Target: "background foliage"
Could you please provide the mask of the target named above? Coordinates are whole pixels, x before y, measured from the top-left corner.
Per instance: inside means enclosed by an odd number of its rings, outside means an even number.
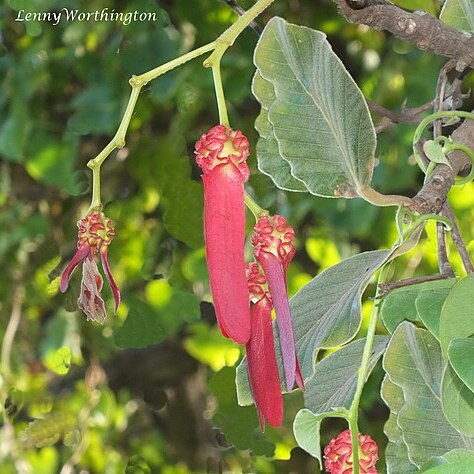
[[[117,234],[109,256],[124,299],[114,318],[110,294],[106,293],[109,315],[103,327],[87,323],[76,309],[79,283],[76,275],[66,296],[58,293],[58,275],[75,250],[76,222],[89,206],[91,180],[84,164],[101,150],[115,132],[129,93],[128,79],[215,38],[236,19],[235,14],[220,0],[193,0],[149,1],[11,0],[0,9],[0,266],[0,333],[4,342],[8,322],[15,312],[21,315],[11,354],[11,385],[2,380],[2,396],[6,398],[0,444],[0,465],[3,472],[55,473],[70,459],[91,473],[140,472],[186,473],[191,472],[317,472],[317,463],[296,445],[290,424],[304,400],[300,392],[285,396],[285,423],[282,429],[260,433],[254,407],[238,407],[234,383],[236,366],[242,356],[240,348],[222,337],[215,324],[204,257],[202,230],[202,188],[192,149],[199,135],[216,123],[217,115],[211,73],[197,60],[149,84],[142,92],[127,137],[127,146],[112,156],[103,167],[103,191],[106,214],[115,221]],[[275,15],[325,32],[331,45],[367,97],[391,109],[419,105],[433,98],[441,59],[381,32],[346,23],[330,0],[277,2],[259,20],[261,25]],[[317,273],[361,251],[389,248],[397,236],[392,209],[378,209],[359,199],[335,200],[277,190],[270,178],[256,171],[256,159],[252,154],[250,187],[261,205],[287,217],[297,231],[298,251],[288,275],[291,295]],[[232,124],[256,143],[255,119],[260,108],[251,94],[251,82],[255,69],[252,56],[258,36],[249,28],[223,58],[223,78]],[[422,181],[417,168],[409,159],[413,127],[400,124],[379,135],[373,187],[383,192],[414,195]],[[157,23],[63,22],[56,24],[15,21],[18,10],[53,11],[64,7],[86,11],[102,10],[157,12]],[[382,430],[389,413],[377,391],[383,374],[379,362],[364,392],[360,431],[370,432],[382,448],[387,442]],[[437,266],[433,225],[419,246],[396,262],[393,279],[436,272]],[[474,193],[470,185],[449,195],[464,234],[472,236]],[[323,445],[344,426],[333,420],[323,423]],[[437,2],[419,0],[417,7],[437,14]],[[386,381],[387,403],[396,405],[397,393]],[[364,298],[363,315],[368,316],[371,302]],[[402,344],[404,335],[399,329],[395,342]],[[245,9],[253,3],[249,0],[240,2]]]

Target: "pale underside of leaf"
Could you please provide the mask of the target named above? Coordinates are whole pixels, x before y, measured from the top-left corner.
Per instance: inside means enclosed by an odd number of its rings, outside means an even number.
[[[359,89],[331,48],[323,33],[306,28],[288,24],[280,18],[274,18],[268,23],[255,51],[255,61],[259,74],[272,85],[275,98],[268,108],[268,119],[271,124],[281,157],[290,163],[292,175],[303,182],[311,193],[328,197],[353,197],[357,195],[357,190],[367,186],[371,180],[375,147],[375,132],[366,103]]]
[[[306,382],[304,395],[305,399],[305,406],[317,415],[331,412],[335,408],[344,408],[349,409],[356,390],[358,373],[366,340],[365,338],[354,341],[328,356],[317,364],[313,376]],[[372,353],[369,361],[368,374],[370,374],[385,349],[389,339],[387,336],[376,336]]]
[[[385,453],[387,468],[387,474],[401,474],[415,472],[419,469],[409,460],[407,447],[403,439],[401,430],[397,423],[398,414],[405,402],[403,396],[403,392],[401,388],[391,382],[386,374],[382,383],[381,394],[382,398],[386,404],[390,411],[389,417],[384,427],[384,432],[389,441],[386,448]]]
[[[260,136],[256,149],[259,170],[265,174],[271,177],[274,182],[280,189],[297,192],[308,192],[304,183],[294,177],[291,173],[291,168],[289,163],[281,157],[278,146],[278,143],[275,138],[272,125],[268,120],[268,108],[275,99],[274,90],[272,84],[264,79],[257,70],[253,80],[252,87],[253,93],[261,105],[261,111],[255,122],[255,127]]]
[[[434,456],[439,456],[450,450],[458,448],[466,448],[471,450],[474,445],[474,439],[461,435],[449,422],[443,413],[441,401],[441,382],[444,365],[439,344],[435,338],[426,330],[417,328],[409,322],[403,322],[394,333],[384,356],[384,367],[391,383],[401,388],[403,393],[404,405],[398,410],[397,424],[401,430],[403,439],[408,451],[409,460],[418,467]]]

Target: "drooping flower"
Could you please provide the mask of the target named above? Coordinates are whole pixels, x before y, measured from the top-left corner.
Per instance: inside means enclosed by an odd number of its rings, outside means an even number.
[[[330,474],[353,474],[353,461],[351,437],[351,432],[349,429],[342,432],[324,448],[324,460],[325,467]],[[359,453],[359,470],[360,474],[377,474],[376,464],[378,460],[378,447],[375,441],[369,435],[365,435],[358,433]]]
[[[280,427],[283,417],[283,402],[275,350],[272,323],[272,300],[266,284],[266,277],[261,273],[257,263],[247,264],[248,287],[251,300],[253,304],[251,308],[251,335],[246,347],[248,371],[250,386],[259,418],[262,433],[267,422],[273,427]]]
[[[276,318],[279,332],[286,386],[288,391],[292,390],[296,382],[300,388],[305,389],[296,353],[286,282],[286,271],[295,253],[295,248],[293,244],[294,234],[293,228],[288,226],[284,217],[277,215],[261,217],[255,225],[252,240],[255,257],[262,267],[266,278],[276,314]]]
[[[98,270],[94,257],[99,253],[103,269],[112,291],[114,298],[116,311],[120,302],[120,292],[113,277],[108,260],[108,247],[113,239],[115,232],[112,222],[104,213],[97,209],[91,209],[78,223],[78,232],[77,251],[61,275],[60,289],[63,293],[67,290],[72,273],[82,262],[83,270],[80,295],[78,301],[79,308],[84,311],[88,319],[103,323],[106,316],[105,305],[100,293],[103,285],[103,280]]]
[[[240,344],[246,344],[250,336],[250,316],[244,255],[245,229],[244,183],[248,180],[249,172],[246,160],[249,154],[249,144],[247,138],[240,132],[219,124],[202,136],[195,146],[196,162],[201,167],[204,186],[204,216],[206,256],[209,272],[210,287],[213,296],[218,324],[223,334]]]

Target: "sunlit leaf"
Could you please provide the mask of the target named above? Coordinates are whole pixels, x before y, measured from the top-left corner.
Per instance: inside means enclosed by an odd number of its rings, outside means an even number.
[[[440,16],[440,20],[445,23],[454,28],[468,32],[474,32],[474,0],[446,0],[443,6]]]
[[[470,436],[474,436],[474,394],[469,388],[457,375],[453,368],[448,364],[443,375],[442,388],[442,400],[443,410],[447,418],[454,427],[462,433]]]
[[[439,331],[439,338],[444,355],[446,355],[449,344],[453,339],[468,337],[474,334],[474,274],[470,274],[457,282],[448,295],[442,309],[440,318]]]
[[[450,344],[448,350],[448,358],[451,365],[460,379],[469,387],[472,392],[474,392],[474,367],[473,363],[474,357],[474,339],[468,338],[462,339],[454,339]]]

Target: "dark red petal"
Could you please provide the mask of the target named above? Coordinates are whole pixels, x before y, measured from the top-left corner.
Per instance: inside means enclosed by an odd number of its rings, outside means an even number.
[[[61,275],[60,286],[60,290],[63,294],[67,290],[71,276],[73,272],[76,268],[86,257],[90,251],[90,247],[86,246],[81,247],[83,248],[79,248],[69,263],[63,271]]]
[[[250,385],[260,420],[261,429],[263,432],[265,420],[273,427],[280,427],[283,417],[283,400],[281,392],[280,381],[275,351],[271,315],[271,304],[265,299],[256,303],[251,309],[251,337],[246,347],[248,368]]]
[[[275,255],[261,250],[258,254],[257,259],[261,265],[267,279],[268,286],[272,299],[279,331],[280,341],[286,385],[288,391],[292,390],[295,382],[296,366],[296,351],[286,285],[286,276],[282,266]]]
[[[249,298],[245,268],[244,252],[245,238],[245,222],[244,189],[241,174],[232,164],[216,166],[210,173],[202,176],[204,184],[206,257],[209,271],[210,288],[213,296],[217,319],[223,334],[240,344],[246,344],[250,337],[250,323]]]
[[[113,293],[115,304],[114,308],[115,312],[116,312],[121,300],[120,292],[112,274],[108,260],[108,246],[103,246],[100,251],[102,266],[110,286]]]

